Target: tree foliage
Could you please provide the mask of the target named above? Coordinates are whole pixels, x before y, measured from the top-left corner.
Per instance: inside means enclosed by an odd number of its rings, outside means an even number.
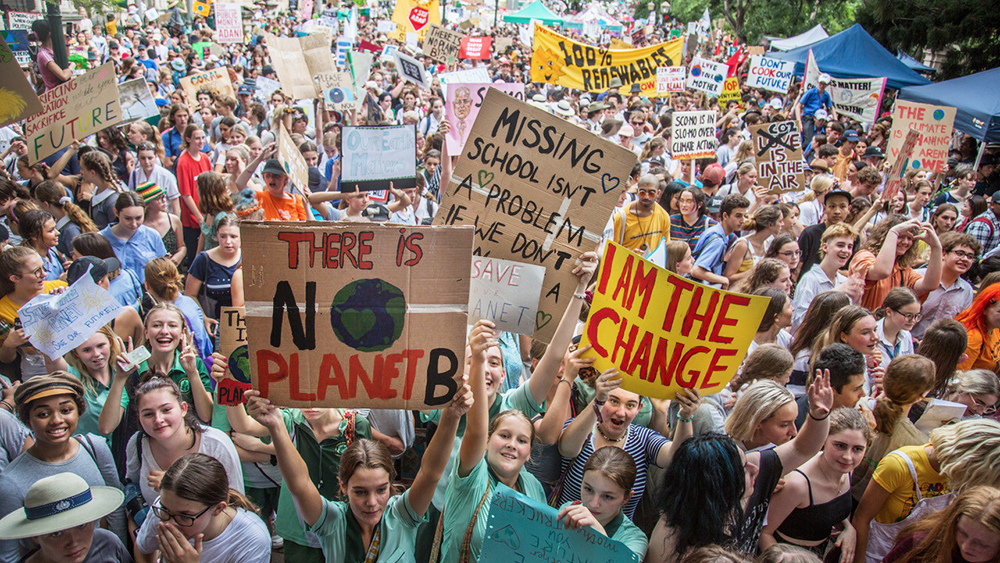
[[[854,23],[854,12],[861,0],[675,0],[670,15],[683,22],[698,20],[707,6],[714,21],[724,18],[729,31],[734,32],[742,42],[757,44],[766,35],[787,37],[802,33],[820,23],[832,34],[841,31]]]
[[[863,0],[857,14],[857,21],[877,40],[891,52],[903,50],[920,59],[924,48],[942,52],[946,55],[939,78],[951,78],[994,68],[1000,65],[1000,18],[995,0],[893,0],[889,2],[882,0]]]

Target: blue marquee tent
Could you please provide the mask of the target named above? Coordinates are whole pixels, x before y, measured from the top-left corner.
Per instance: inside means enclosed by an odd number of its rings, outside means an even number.
[[[898,51],[897,58],[910,68],[919,73],[924,74],[932,74],[936,73],[936,69],[926,65],[917,60],[913,57],[902,51]]]
[[[898,95],[901,99],[929,104],[951,106],[957,108],[955,128],[980,140],[990,143],[1000,142],[1000,96],[997,96],[997,86],[1000,82],[1000,67],[982,72],[933,84],[903,88]]]
[[[850,28],[830,37],[805,46],[783,52],[772,52],[767,55],[772,58],[796,62],[795,71],[797,75],[803,75],[810,47],[821,71],[839,78],[863,78],[888,77],[887,86],[896,89],[904,87],[930,84],[929,80],[912,70],[883,47],[866,32],[860,24],[855,24]]]

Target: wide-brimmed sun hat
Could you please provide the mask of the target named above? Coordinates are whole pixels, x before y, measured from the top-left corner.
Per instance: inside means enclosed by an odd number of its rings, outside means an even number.
[[[89,486],[85,480],[77,475],[67,472],[43,478],[34,483],[26,493],[23,507],[9,514],[0,521],[0,539],[9,540],[39,536],[73,528],[77,526],[98,520],[116,510],[124,500],[124,493],[117,488],[105,486]]]

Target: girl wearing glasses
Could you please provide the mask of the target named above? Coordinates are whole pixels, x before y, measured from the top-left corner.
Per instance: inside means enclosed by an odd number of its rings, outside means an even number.
[[[241,493],[231,488],[226,468],[216,458],[200,453],[191,453],[176,460],[162,476],[160,483],[160,496],[150,507],[150,511],[136,537],[136,546],[140,552],[150,554],[159,549],[161,561],[165,563],[184,563],[189,562],[266,563],[270,561],[271,549],[270,535],[255,506]]]
[[[997,410],[996,406],[1000,398],[1000,381],[994,372],[982,369],[975,369],[957,373],[948,385],[948,392],[944,399],[951,401],[966,404],[966,410],[964,419],[986,417],[993,415]]]
[[[34,297],[66,285],[64,281],[46,281],[43,260],[34,249],[23,246],[7,248],[0,256],[0,291],[3,295],[0,301],[0,331],[6,332],[0,345],[0,362],[11,363],[20,356],[21,376],[24,381],[33,376],[47,373],[43,355],[28,343],[18,318],[18,310]]]
[[[886,367],[895,357],[914,353],[914,342],[910,331],[921,318],[921,305],[915,293],[907,287],[896,287],[889,292],[880,308],[876,311],[875,316],[880,319],[877,324],[877,332],[879,340],[877,346],[881,353],[881,366]]]

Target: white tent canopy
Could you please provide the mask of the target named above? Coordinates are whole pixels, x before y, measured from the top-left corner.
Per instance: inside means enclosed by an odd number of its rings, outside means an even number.
[[[770,48],[774,50],[786,51],[814,43],[821,40],[830,37],[821,24],[819,24],[802,34],[790,38],[766,37],[770,42]]]
[[[601,27],[616,32],[620,32],[623,28],[622,24],[607,12],[607,10],[599,4],[595,2],[590,5],[584,12],[567,18],[564,22],[564,27],[575,28],[582,28],[584,24],[593,21],[597,21]]]

